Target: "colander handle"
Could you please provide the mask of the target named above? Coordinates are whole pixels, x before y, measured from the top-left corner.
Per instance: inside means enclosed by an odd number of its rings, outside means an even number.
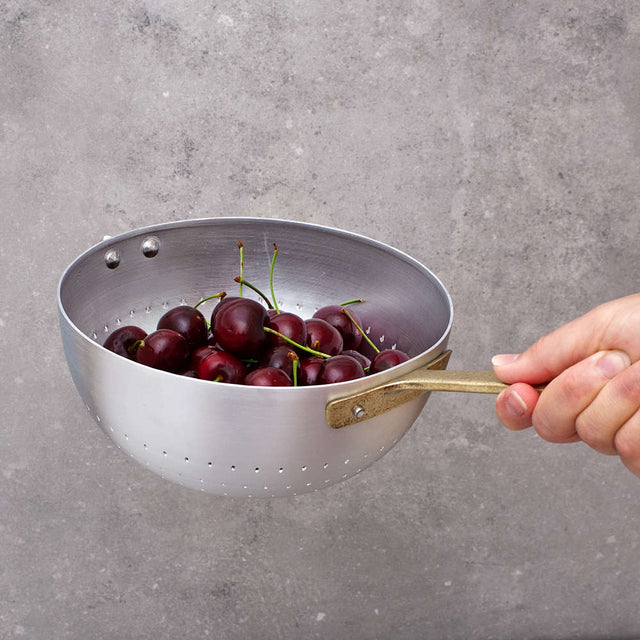
[[[337,429],[369,419],[407,402],[426,392],[435,391],[463,392],[497,394],[509,386],[501,381],[492,371],[467,371],[445,370],[452,351],[446,351],[428,364],[402,377],[365,391],[331,401],[327,404],[325,413],[328,424],[333,428]],[[543,386],[538,386],[537,390],[542,390]]]

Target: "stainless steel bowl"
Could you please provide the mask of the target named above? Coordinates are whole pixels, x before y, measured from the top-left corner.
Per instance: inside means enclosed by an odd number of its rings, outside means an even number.
[[[452,323],[452,301],[441,281],[423,265],[397,249],[354,233],[300,222],[250,218],[212,218],[156,225],[103,240],[73,261],[60,280],[58,294],[60,330],[71,375],[89,414],[115,443],[135,460],[168,480],[213,494],[236,496],[279,496],[316,491],[356,474],[388,452],[409,429],[427,401],[426,392],[382,414],[337,430],[328,426],[324,409],[334,399],[357,394],[422,367],[444,352]],[[373,341],[382,348],[396,346],[412,355],[409,361],[389,371],[345,383],[313,387],[263,388],[209,382],[159,371],[122,358],[100,346],[116,327],[134,323],[151,332],[164,311],[179,304],[193,304],[203,297],[225,290],[236,295],[238,286],[233,279],[239,274],[238,240],[244,244],[244,276],[263,290],[268,290],[269,264],[275,242],[280,250],[275,269],[275,289],[279,307],[309,317],[321,306],[364,297],[357,310]],[[202,310],[207,316],[214,303],[204,303]],[[245,295],[257,296],[245,288]]]

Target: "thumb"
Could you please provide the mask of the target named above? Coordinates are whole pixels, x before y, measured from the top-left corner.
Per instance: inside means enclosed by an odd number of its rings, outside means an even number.
[[[592,311],[564,325],[539,339],[521,354],[502,354],[492,357],[492,365],[497,376],[506,383],[524,382],[533,385],[549,382],[567,368],[603,349],[614,348],[607,344],[603,328],[607,326],[608,310],[603,306]]]

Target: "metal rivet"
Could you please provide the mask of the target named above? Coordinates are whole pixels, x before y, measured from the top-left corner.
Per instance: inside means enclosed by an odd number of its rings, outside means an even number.
[[[120,255],[118,251],[114,249],[110,249],[105,252],[104,258],[106,266],[110,269],[114,269],[118,267],[120,263]]]
[[[141,246],[141,250],[144,256],[150,258],[154,257],[159,253],[160,243],[159,238],[152,236],[146,238],[143,242]]]
[[[365,411],[363,407],[359,405],[355,405],[357,406],[354,406],[352,412],[355,418],[360,419],[364,417],[366,412]]]

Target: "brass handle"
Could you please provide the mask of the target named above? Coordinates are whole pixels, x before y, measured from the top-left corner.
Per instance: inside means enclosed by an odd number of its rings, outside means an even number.
[[[425,392],[436,391],[463,392],[497,394],[509,386],[501,381],[492,371],[465,371],[445,370],[452,351],[446,351],[425,366],[402,377],[368,390],[329,402],[326,407],[326,420],[332,428],[340,428],[366,420],[407,402]]]

